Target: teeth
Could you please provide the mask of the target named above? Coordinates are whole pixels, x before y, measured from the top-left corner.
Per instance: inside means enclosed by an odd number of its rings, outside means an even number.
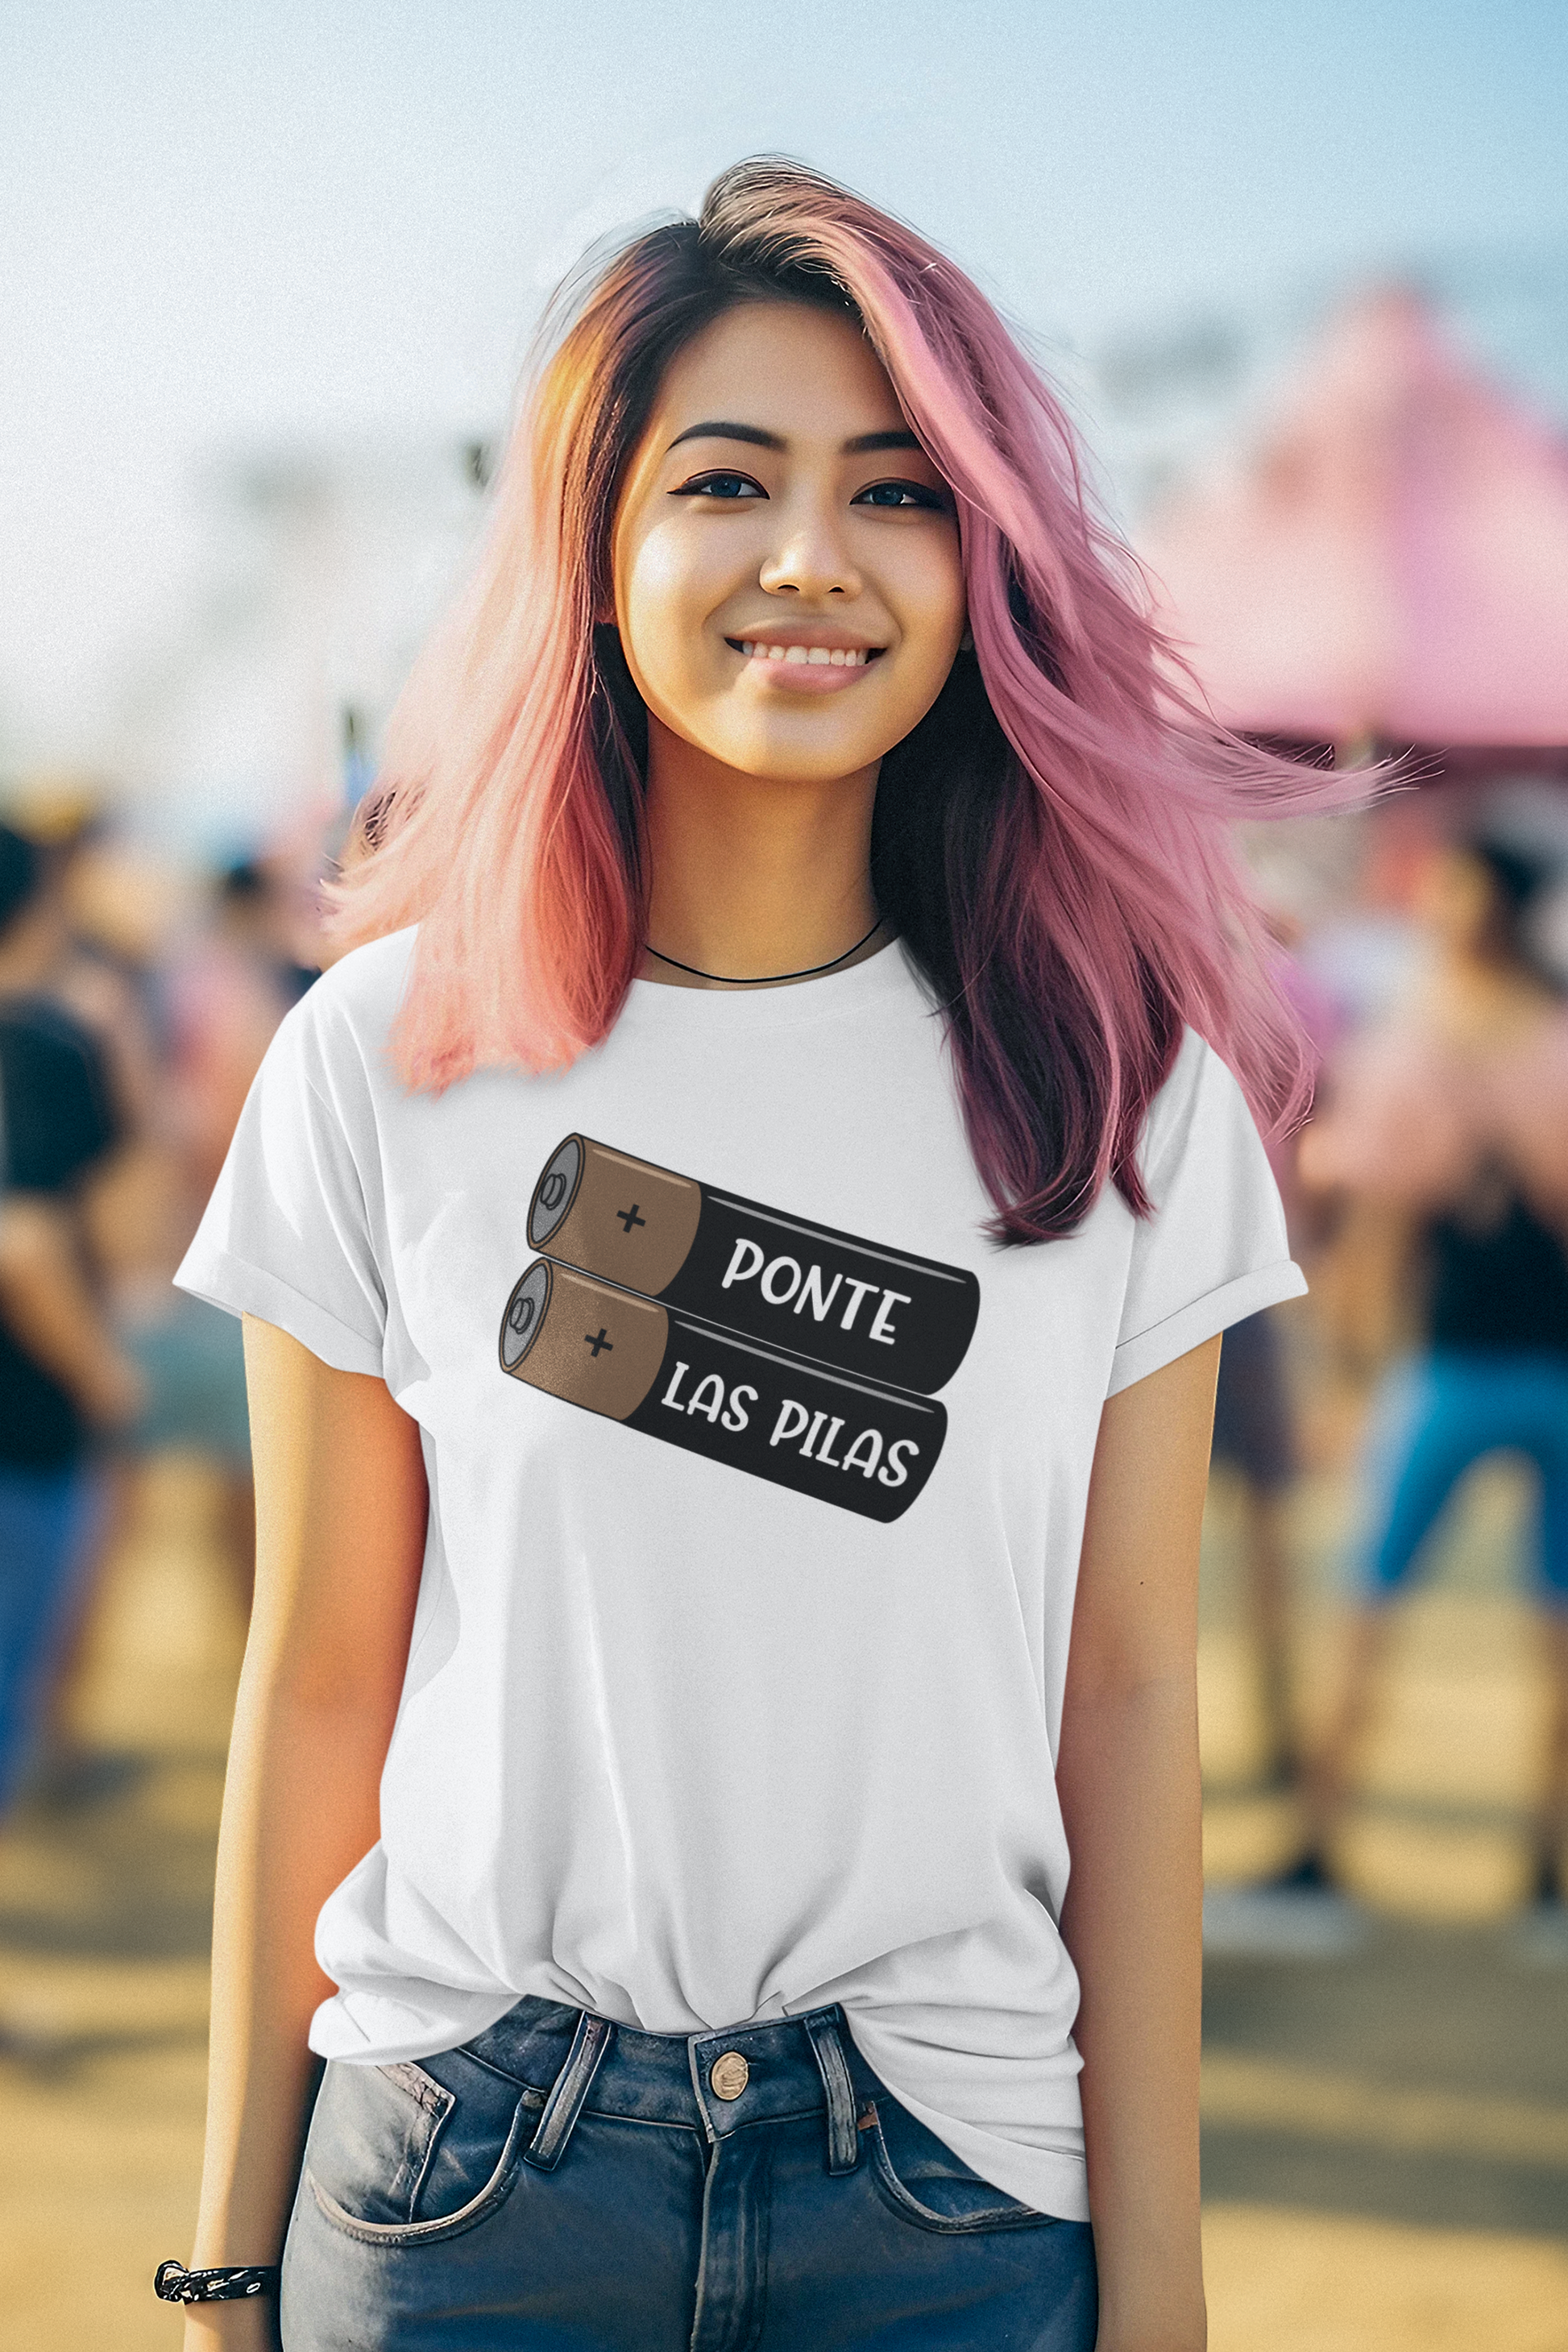
[[[740,648],[745,657],[816,666],[864,667],[870,656],[865,649],[842,649],[819,646],[784,646],[755,641],[741,640]]]

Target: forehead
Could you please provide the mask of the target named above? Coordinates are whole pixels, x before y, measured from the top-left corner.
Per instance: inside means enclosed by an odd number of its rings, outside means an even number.
[[[856,320],[838,313],[796,301],[744,302],[715,320],[674,358],[661,383],[652,424],[662,446],[690,423],[710,418],[743,421],[788,438],[846,440],[863,433],[897,427],[905,422],[893,387]]]

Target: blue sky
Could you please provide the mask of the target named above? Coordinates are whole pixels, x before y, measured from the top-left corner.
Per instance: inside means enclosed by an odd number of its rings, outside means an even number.
[[[9,0],[0,16],[0,278],[7,331],[0,354],[0,760],[70,755],[101,742],[118,683],[177,608],[201,529],[192,488],[213,454],[298,436],[408,436],[484,429],[501,413],[541,293],[590,236],[659,206],[691,205],[712,172],[740,153],[772,148],[808,157],[917,221],[1047,340],[1077,346],[1157,318],[1452,255],[1568,247],[1568,8],[1530,0],[836,0],[752,11],[700,0],[420,0],[418,5]]]

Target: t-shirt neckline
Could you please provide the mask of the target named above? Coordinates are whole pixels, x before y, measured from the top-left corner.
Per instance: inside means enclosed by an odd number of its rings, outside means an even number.
[[[632,982],[620,1019],[636,1024],[680,1025],[710,1034],[795,1029],[866,1011],[906,994],[914,980],[914,971],[901,942],[895,939],[865,961],[840,971],[781,987],[752,989],[689,989],[640,978]]]

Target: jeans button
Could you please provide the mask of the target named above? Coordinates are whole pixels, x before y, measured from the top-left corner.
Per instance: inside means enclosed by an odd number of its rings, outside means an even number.
[[[748,2062],[739,2052],[728,2051],[720,2055],[710,2067],[709,2079],[711,2088],[718,2097],[727,2102],[738,2099],[747,2088],[750,2073]]]

